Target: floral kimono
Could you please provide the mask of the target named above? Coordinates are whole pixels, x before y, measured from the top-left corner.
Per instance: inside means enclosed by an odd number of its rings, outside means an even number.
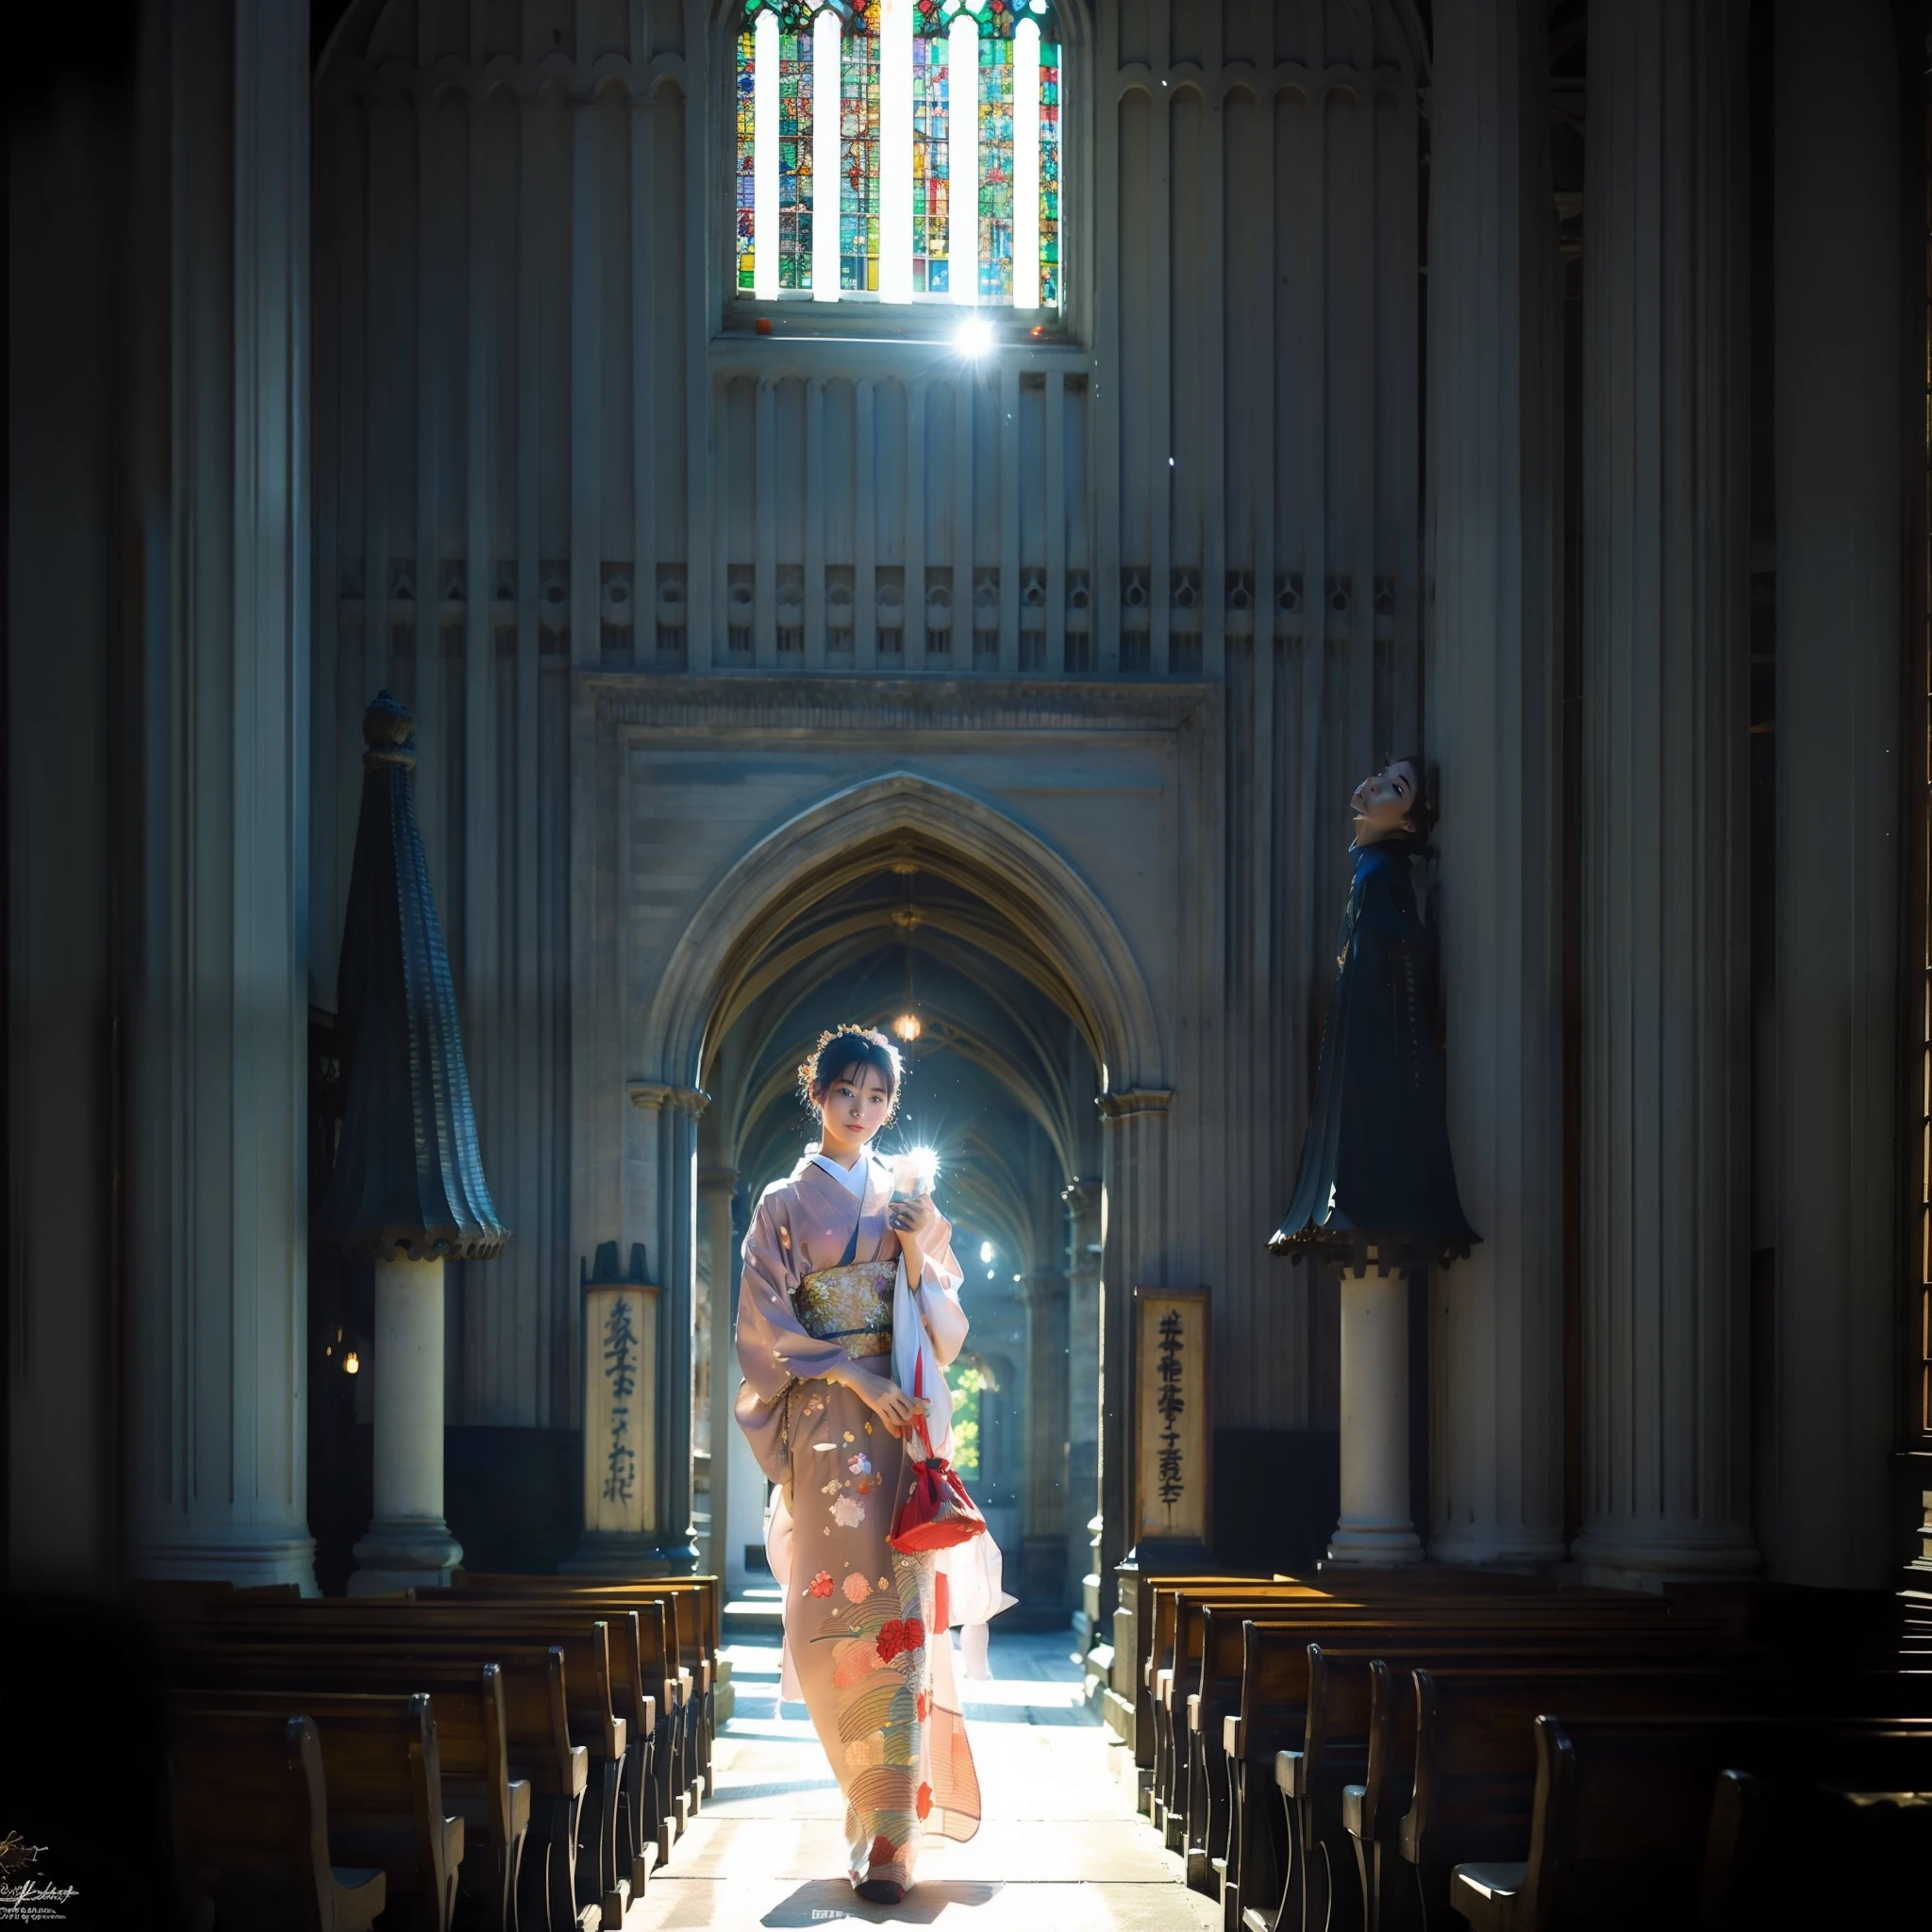
[[[824,1369],[850,1358],[890,1377],[898,1241],[885,1219],[892,1182],[888,1164],[868,1154],[849,1173],[814,1155],[760,1197],[745,1242],[736,1344],[743,1375],[735,1412],[765,1474],[782,1487],[790,1515],[790,1554],[772,1538],[773,1571],[783,1591],[787,1658],[844,1795],[850,1878],[910,1885],[920,1840],[930,1830],[963,1841],[978,1829],[978,1784],[952,1674],[947,1608],[934,1556],[900,1554],[887,1538],[912,1474],[913,1456],[853,1391],[823,1379]],[[942,1219],[933,1235],[921,1286],[955,1298],[961,1279]]]

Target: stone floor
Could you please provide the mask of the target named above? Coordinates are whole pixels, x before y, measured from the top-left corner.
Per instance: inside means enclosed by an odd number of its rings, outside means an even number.
[[[980,1832],[969,1844],[931,1839],[922,1852],[919,1881],[901,1907],[876,1907],[857,1899],[842,1875],[841,1803],[802,1705],[778,1703],[776,1646],[741,1642],[731,1647],[737,1713],[719,1733],[714,1753],[719,1790],[627,1916],[625,1932],[900,1924],[966,1932],[1218,1932],[1219,1908],[1184,1887],[1179,1860],[1162,1851],[1150,1826],[1134,1813],[1121,1774],[1121,1751],[1079,1703],[1080,1674],[1068,1633],[1003,1632],[995,1623],[991,1649],[993,1681],[962,1684],[986,1808]]]

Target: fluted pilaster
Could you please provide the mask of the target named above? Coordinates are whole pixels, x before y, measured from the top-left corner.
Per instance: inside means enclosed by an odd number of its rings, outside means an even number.
[[[1125,1538],[1132,1520],[1132,1327],[1135,1286],[1164,1286],[1164,1252],[1167,1120],[1172,1092],[1162,1089],[1134,1089],[1103,1094],[1098,1103],[1103,1123],[1101,1437],[1100,1470],[1103,1523],[1100,1546],[1101,1617],[1108,1620],[1113,1607],[1115,1568],[1126,1553]]]
[[[1441,769],[1442,935],[1450,1135],[1463,1205],[1484,1242],[1432,1284],[1438,1334],[1430,1553],[1451,1562],[1539,1562],[1561,1556],[1561,1224],[1557,692],[1559,637],[1561,361],[1559,277],[1549,154],[1547,14],[1540,0],[1440,0],[1431,103],[1429,473],[1435,583],[1429,750]]]
[[[710,1572],[724,1575],[729,1555],[733,1440],[738,1434],[731,1408],[740,1379],[735,1352],[733,1196],[740,1177],[734,1167],[701,1168],[697,1179],[699,1221],[709,1257],[709,1280],[706,1291],[708,1450],[709,1492],[708,1502],[709,1550],[704,1560]]]
[[[1065,1591],[1068,1450],[1068,1350],[1069,1282],[1063,1270],[1052,1268],[1030,1271],[1020,1283],[1026,1314],[1027,1361],[1027,1406],[1023,1527],[1025,1552],[1024,1596],[1039,1608],[1058,1605]]]
[[[1102,1187],[1098,1178],[1078,1178],[1069,1182],[1061,1193],[1068,1211],[1068,1508],[1067,1513],[1068,1575],[1082,1579],[1083,1597],[1091,1596],[1084,1614],[1097,1621],[1098,1577],[1093,1559],[1093,1522],[1099,1514],[1098,1487],[1101,1374],[1100,1292],[1102,1212]]]
[[[307,474],[308,8],[207,5],[170,13],[165,87],[172,125],[172,322],[171,499],[148,509],[167,554],[152,591],[143,676],[145,782],[135,1005],[138,1121],[129,1362],[135,1407],[133,1570],[142,1575],[314,1584],[306,1497],[308,545]]]
[[[1916,408],[1900,377],[1899,74],[1892,8],[1881,0],[1843,0],[1827,9],[1783,1],[1774,14],[1774,395],[1776,497],[1776,826],[1774,1336],[1764,1437],[1761,1537],[1772,1575],[1804,1585],[1877,1587],[1896,1556],[1888,1536],[1885,1464],[1891,1439],[1897,1230],[1899,791],[1906,748],[1901,702],[1899,429]]]
[[[657,1516],[661,1545],[649,1565],[656,1570],[691,1570],[698,1560],[694,1542],[691,1443],[693,1310],[696,1289],[694,1231],[697,1208],[697,1128],[709,1096],[698,1089],[658,1082],[638,1082],[628,1088],[641,1146],[635,1162],[646,1177],[655,1245],[648,1252],[662,1287],[656,1424],[659,1492]]]
[[[1735,1574],[1755,1568],[1747,1469],[1748,1063],[1745,630],[1748,615],[1746,7],[1742,0],[1630,0],[1591,19],[1586,196],[1583,605],[1584,699],[1584,1526],[1574,1554],[1598,1573],[1623,1578]]]

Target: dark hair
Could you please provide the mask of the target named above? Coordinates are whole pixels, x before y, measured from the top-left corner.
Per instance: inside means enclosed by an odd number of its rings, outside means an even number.
[[[1417,846],[1427,846],[1438,819],[1435,773],[1419,753],[1411,752],[1391,756],[1385,762],[1385,770],[1399,762],[1408,763],[1417,778],[1407,816]]]
[[[829,1029],[822,1034],[811,1056],[798,1069],[801,1093],[808,1106],[819,1104],[829,1086],[841,1076],[870,1068],[882,1078],[895,1112],[903,1065],[898,1048],[884,1033],[854,1024]]]

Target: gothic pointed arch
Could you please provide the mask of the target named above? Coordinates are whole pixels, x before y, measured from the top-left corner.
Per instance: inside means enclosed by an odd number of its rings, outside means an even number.
[[[1123,930],[1095,890],[1072,862],[990,801],[965,790],[901,770],[836,791],[768,831],[711,886],[675,949],[644,1016],[642,1041],[666,1080],[696,1085],[713,1022],[735,979],[761,954],[774,932],[798,910],[801,895],[818,897],[874,864],[882,849],[900,844],[960,884],[999,894],[1014,920],[1039,935],[1048,987],[1084,1031],[1109,1090],[1160,1086],[1165,1058],[1150,991]]]

